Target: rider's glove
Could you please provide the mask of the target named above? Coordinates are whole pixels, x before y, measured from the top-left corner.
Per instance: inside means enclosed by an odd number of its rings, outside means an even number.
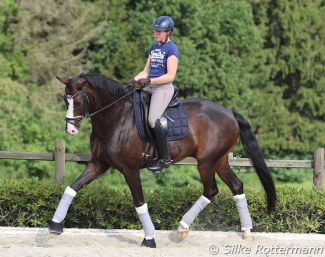
[[[137,84],[138,84],[140,88],[142,88],[146,87],[151,84],[151,80],[148,76],[148,78],[144,78],[137,80]]]
[[[128,80],[127,83],[127,89],[130,90],[134,88],[137,84],[137,81],[133,78],[132,78]]]

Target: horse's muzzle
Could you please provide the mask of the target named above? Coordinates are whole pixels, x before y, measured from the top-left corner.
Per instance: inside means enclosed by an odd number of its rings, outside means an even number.
[[[69,134],[73,136],[77,135],[79,131],[78,126],[77,128],[74,124],[67,122],[66,127],[66,132]]]

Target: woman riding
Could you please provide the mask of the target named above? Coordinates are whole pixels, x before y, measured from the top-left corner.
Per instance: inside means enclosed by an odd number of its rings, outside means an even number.
[[[147,91],[151,94],[151,99],[148,120],[149,125],[152,129],[158,152],[158,160],[147,168],[156,173],[165,168],[170,167],[171,161],[168,150],[166,136],[163,128],[160,122],[160,118],[165,111],[174,93],[173,81],[176,75],[180,54],[176,45],[170,38],[174,29],[174,23],[171,17],[167,16],[162,16],[157,18],[152,26],[156,42],[151,46],[146,64],[144,68],[139,74],[132,78],[127,82],[128,86],[133,86],[137,85]]]

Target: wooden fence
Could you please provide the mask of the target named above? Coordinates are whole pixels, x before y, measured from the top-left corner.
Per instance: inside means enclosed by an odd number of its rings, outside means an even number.
[[[0,151],[0,159],[32,160],[55,161],[55,179],[57,183],[61,184],[64,182],[65,164],[66,161],[75,162],[89,162],[91,156],[87,154],[75,154],[65,153],[65,142],[61,140],[56,141],[55,151],[52,153],[19,152],[14,152]],[[317,148],[314,152],[314,160],[265,160],[269,168],[302,168],[313,169],[313,183],[316,189],[323,189],[323,180],[325,164],[324,163],[324,148]],[[251,167],[252,165],[248,158],[234,158],[231,154],[229,157],[229,162],[231,166],[244,167]],[[196,160],[192,157],[188,157],[175,164],[178,165],[196,165]]]

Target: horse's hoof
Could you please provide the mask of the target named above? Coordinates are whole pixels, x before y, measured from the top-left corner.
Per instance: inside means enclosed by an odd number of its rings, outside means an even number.
[[[57,223],[53,221],[51,221],[49,228],[49,233],[58,234],[62,234],[63,232],[63,228],[62,223]]]
[[[245,230],[244,232],[243,239],[246,241],[253,241],[254,239],[254,237],[250,230]]]
[[[243,239],[246,241],[253,241],[254,240],[254,236],[243,236]]]
[[[178,231],[177,233],[177,237],[180,238],[186,238],[188,235],[189,231],[187,230],[183,230],[185,231]]]
[[[145,239],[145,237],[141,244],[142,247],[155,248],[156,248],[156,244],[154,238],[150,239]]]
[[[180,224],[177,230],[177,237],[180,238],[184,238],[188,236],[189,230],[190,229],[186,228],[181,224]]]

